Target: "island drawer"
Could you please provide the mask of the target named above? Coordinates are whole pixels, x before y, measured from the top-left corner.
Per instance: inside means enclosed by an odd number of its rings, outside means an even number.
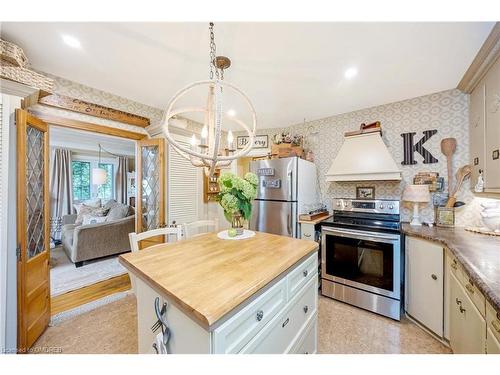
[[[318,278],[318,256],[316,252],[315,252],[292,271],[290,273],[287,277],[288,281],[288,299],[290,300],[310,279],[314,277]]]
[[[315,320],[317,308],[317,279],[310,279],[309,281],[289,303],[286,309],[272,320],[264,329],[257,334],[241,352],[242,353],[281,354],[289,352],[293,348],[295,343],[302,339],[301,335],[305,334],[305,328],[310,321]]]
[[[284,307],[287,299],[286,281],[285,277],[269,289],[232,317],[213,332],[214,344],[214,353],[237,353]]]

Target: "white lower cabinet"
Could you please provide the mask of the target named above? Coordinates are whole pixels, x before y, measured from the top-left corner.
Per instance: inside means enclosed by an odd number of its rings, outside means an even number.
[[[405,305],[407,314],[419,322],[440,337],[443,337],[443,301],[444,282],[443,247],[428,241],[412,237],[407,237],[406,246],[406,288]]]
[[[493,333],[492,329],[488,326],[487,331],[486,352],[489,354],[500,354],[500,343],[497,339]]]
[[[450,276],[450,337],[450,346],[455,354],[485,354],[486,329],[486,321],[467,294],[465,290],[453,273]]]
[[[240,353],[281,354],[290,352],[296,342],[305,336],[307,325],[312,320],[316,320],[317,306],[317,285],[318,281],[316,277],[310,279],[300,292],[290,301],[288,308],[278,315],[261,330]]]

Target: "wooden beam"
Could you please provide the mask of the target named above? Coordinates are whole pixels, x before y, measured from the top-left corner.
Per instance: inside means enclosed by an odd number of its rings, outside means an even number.
[[[73,119],[64,118],[47,114],[37,111],[30,111],[30,113],[51,125],[98,133],[136,140],[147,138],[146,134],[134,132],[98,124],[90,123]]]
[[[472,63],[457,86],[458,89],[466,93],[471,93],[472,91],[490,68],[500,56],[500,22],[496,22],[496,23],[489,35],[474,59]]]
[[[67,110],[92,116],[101,118],[125,123],[143,128],[150,125],[150,121],[148,118],[96,104],[67,96],[44,92],[40,96],[38,102],[40,104]]]

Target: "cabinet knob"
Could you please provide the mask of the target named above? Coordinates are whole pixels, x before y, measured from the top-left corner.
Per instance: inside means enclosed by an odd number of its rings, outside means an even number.
[[[303,272],[303,276],[306,277],[307,277],[308,273],[308,270],[304,270]]]
[[[303,307],[304,314],[305,313],[307,313],[309,309],[307,305]]]
[[[261,310],[259,310],[256,315],[256,317],[257,321],[261,321],[263,318],[264,312]]]
[[[464,309],[460,304],[459,308],[461,313],[463,313],[467,310],[465,309]]]
[[[437,280],[437,276],[434,274],[431,275],[431,276],[433,280]]]
[[[457,297],[456,299],[456,303],[457,305],[461,305],[462,304],[462,300],[461,302]]]

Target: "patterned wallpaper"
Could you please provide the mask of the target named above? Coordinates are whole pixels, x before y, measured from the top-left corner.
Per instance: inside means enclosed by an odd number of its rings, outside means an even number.
[[[443,138],[452,137],[457,138],[457,148],[453,160],[453,175],[458,168],[468,163],[469,157],[468,146],[469,142],[468,125],[468,96],[455,89],[348,113],[290,126],[286,128],[261,130],[257,133],[272,135],[282,131],[290,131],[295,134],[317,133],[309,137],[311,148],[315,154],[322,199],[331,209],[332,197],[355,197],[357,186],[374,186],[376,198],[400,199],[404,187],[412,181],[414,175],[420,171],[430,171],[437,172],[446,179],[447,173],[445,156],[441,153],[440,143]],[[361,123],[369,123],[380,120],[383,131],[383,139],[401,170],[403,179],[401,182],[325,182],[325,175],[338,151],[343,141],[344,132],[358,129]],[[400,133],[415,132],[415,143],[421,138],[424,130],[437,129],[437,133],[423,145],[439,160],[434,164],[423,164],[423,158],[415,152],[416,165],[400,165],[403,158],[403,139]],[[458,196],[458,200],[468,204],[456,210],[456,225],[480,225],[480,219],[478,212],[479,202],[470,191],[470,184],[466,181]],[[420,211],[424,221],[433,221],[433,210],[430,204]],[[411,208],[405,204],[402,213],[404,221],[409,221]]]

